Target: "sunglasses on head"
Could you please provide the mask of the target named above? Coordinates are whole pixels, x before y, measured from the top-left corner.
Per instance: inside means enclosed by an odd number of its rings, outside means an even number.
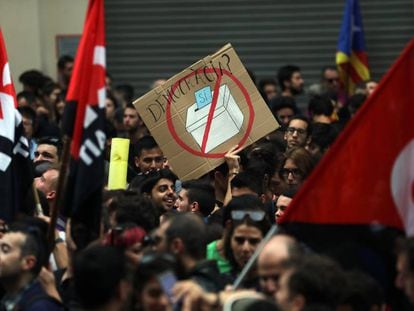
[[[242,220],[247,216],[252,220],[257,222],[263,220],[265,216],[265,212],[260,210],[233,210],[235,211],[231,211],[231,216],[232,220]]]

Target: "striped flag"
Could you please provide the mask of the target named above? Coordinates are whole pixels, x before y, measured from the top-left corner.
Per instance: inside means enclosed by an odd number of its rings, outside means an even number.
[[[31,189],[33,181],[32,167],[29,155],[29,149],[28,140],[24,137],[24,133],[21,114],[17,111],[17,103],[15,91],[11,77],[7,54],[1,29],[0,27],[0,219],[7,221],[12,221],[17,213],[21,208],[26,196]]]
[[[342,86],[347,95],[352,95],[356,84],[359,82],[370,79],[370,75],[368,65],[368,61],[365,46],[364,34],[361,15],[358,0],[346,0],[346,4],[338,41],[336,57],[336,62],[338,69]]]
[[[75,59],[74,67],[66,98],[67,102],[65,109],[64,132],[72,138],[70,153],[71,158],[70,169],[66,190],[65,203],[63,214],[72,218],[72,224],[75,222],[80,223],[90,230],[91,235],[98,232],[100,221],[100,212],[104,179],[104,151],[106,139],[104,131],[105,117],[104,111],[105,107],[105,73],[106,67],[104,7],[104,0],[90,0],[88,8],[82,36]]]

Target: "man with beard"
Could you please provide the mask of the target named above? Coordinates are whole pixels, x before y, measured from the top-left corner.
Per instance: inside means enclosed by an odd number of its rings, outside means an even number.
[[[310,86],[308,92],[310,96],[319,95],[327,95],[331,97],[336,97],[339,90],[340,84],[339,74],[337,68],[334,66],[324,66],[321,71],[321,76],[320,83],[317,83]]]
[[[163,168],[164,161],[164,157],[162,152],[154,138],[150,135],[146,135],[139,139],[135,146],[135,150],[134,159],[135,165],[141,173],[145,174],[150,171],[157,170]]]
[[[288,150],[299,147],[306,147],[311,141],[312,125],[308,118],[299,115],[291,118],[287,126],[286,132],[285,132],[284,136],[287,146],[286,150]]]
[[[182,212],[189,212],[196,213],[200,215],[205,218],[211,214],[215,207],[215,198],[214,187],[207,183],[202,182],[197,180],[190,180],[182,182],[182,189],[178,193],[178,199],[176,203],[177,207],[177,211]]]
[[[293,65],[287,65],[280,68],[277,75],[279,85],[282,91],[282,96],[293,97],[302,93],[303,93],[304,81],[301,75],[300,67]]]
[[[130,146],[129,156],[128,179],[131,183],[130,187],[134,188],[136,184],[141,183],[145,179],[145,175],[151,171],[155,171],[163,168],[164,162],[164,157],[163,153],[159,147],[153,136],[145,135],[139,139],[136,143]],[[135,177],[132,179],[133,175]]]
[[[53,298],[47,294],[40,284],[37,278],[43,266],[47,260],[47,247],[46,238],[43,231],[34,223],[21,222],[13,224],[10,229],[0,240],[0,282],[6,293],[1,301],[1,310],[63,310],[63,307],[57,299]]]
[[[58,73],[58,83],[62,90],[67,90],[69,84],[73,69],[74,63],[74,59],[72,56],[68,55],[64,55],[59,58],[57,65]]]
[[[207,230],[206,225],[200,216],[192,213],[176,213],[162,223],[157,232],[159,241],[158,245],[156,249],[160,252],[168,252],[174,255],[187,276],[203,288],[206,292],[217,292],[224,289],[225,282],[224,278],[220,274],[215,260],[205,260],[206,256],[206,246]]]
[[[140,187],[138,187],[142,193],[148,196],[159,209],[161,215],[162,214],[169,210],[173,209],[176,200],[175,187],[175,183],[178,178],[171,170],[167,169],[162,169],[158,171],[152,171],[147,174],[145,179]]]
[[[135,108],[132,104],[128,104],[125,108],[124,110],[123,121],[123,125],[127,135],[127,138],[129,138],[131,143],[132,144],[136,143],[139,139],[140,138],[147,134],[147,129],[144,124]]]

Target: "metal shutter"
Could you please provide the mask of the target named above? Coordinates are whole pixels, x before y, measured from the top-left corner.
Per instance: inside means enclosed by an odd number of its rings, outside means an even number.
[[[341,0],[324,1],[320,0],[271,1],[259,0],[203,0],[106,0],[107,42],[108,71],[114,76],[115,84],[130,83],[135,87],[137,97],[146,92],[154,79],[169,77],[201,58],[213,52],[228,42],[232,43],[245,65],[255,73],[258,78],[275,75],[277,68],[288,63],[300,65],[307,85],[318,82],[321,66],[334,64],[337,40],[345,2]],[[378,80],[384,74],[414,33],[413,0],[360,0],[365,33],[366,43],[372,78]]]

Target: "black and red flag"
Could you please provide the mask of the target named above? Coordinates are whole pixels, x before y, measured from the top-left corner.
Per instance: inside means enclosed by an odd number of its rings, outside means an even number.
[[[31,161],[29,155],[29,148],[28,141],[24,136],[24,131],[22,123],[22,118],[17,109],[17,103],[15,91],[11,77],[7,54],[1,28],[0,29],[0,218],[8,222],[13,220],[17,212],[21,210],[25,198],[32,189],[33,178]]]
[[[346,265],[354,263],[362,264],[364,269],[370,272],[391,289],[393,282],[393,275],[388,268],[393,266],[392,259],[393,239],[404,232],[410,236],[414,234],[414,90],[414,40],[412,40],[397,61],[382,80],[377,89],[367,100],[305,183],[280,220],[280,225],[317,250],[331,253]]]
[[[66,99],[67,103],[65,114],[64,129],[65,133],[72,138],[70,150],[70,166],[65,196],[63,214],[72,218],[72,222],[80,222],[93,232],[97,232],[99,227],[100,211],[104,181],[104,151],[105,145],[104,118],[105,96],[105,73],[106,63],[104,17],[104,0],[90,0],[82,36],[75,59],[74,67],[70,82]]]

